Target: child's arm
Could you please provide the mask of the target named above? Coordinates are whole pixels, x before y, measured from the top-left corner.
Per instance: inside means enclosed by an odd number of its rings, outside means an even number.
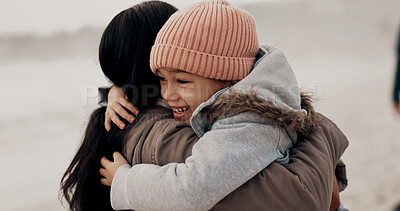
[[[270,165],[261,172],[218,203],[214,208],[218,210],[230,210],[234,209],[245,210],[259,210],[265,207],[273,208],[273,210],[291,209],[310,210],[327,210],[331,204],[332,192],[332,182],[333,173],[332,169],[337,161],[340,157],[347,146],[348,142],[346,138],[336,125],[326,118],[320,115],[321,121],[321,129],[314,132],[305,139],[300,139],[293,151],[292,162],[285,167],[276,163]],[[344,169],[344,163],[335,169]],[[160,153],[172,153],[174,152],[164,150]],[[338,175],[340,179],[344,175]],[[120,200],[117,197],[112,200]],[[201,197],[200,193],[197,194]]]
[[[339,191],[343,190],[347,184],[345,169],[345,165],[339,160],[348,145],[348,140],[338,127],[331,120],[319,114],[317,115],[320,120],[320,129],[314,131],[306,137],[299,139],[292,151],[290,158],[290,163],[285,167],[274,162],[250,180],[230,194],[216,205],[216,210],[262,210],[267,207],[271,210],[328,210],[330,206],[333,193],[333,184],[332,179],[336,174],[339,186]]]
[[[154,165],[144,164],[135,165],[131,168],[124,166],[119,168],[112,182],[111,195],[112,204],[114,209],[159,210],[205,210],[210,209],[219,201],[254,176],[280,155],[275,151],[278,140],[262,140],[258,137],[279,137],[280,128],[276,126],[269,126],[270,130],[266,129],[265,125],[261,126],[254,123],[228,124],[216,124],[211,131],[207,132],[193,147],[192,154],[184,163],[171,163],[162,167]]]

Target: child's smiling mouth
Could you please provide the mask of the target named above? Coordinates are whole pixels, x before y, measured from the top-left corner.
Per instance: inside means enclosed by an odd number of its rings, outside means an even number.
[[[173,112],[174,117],[178,119],[183,117],[187,114],[190,107],[172,107],[171,105],[171,110],[172,108]]]

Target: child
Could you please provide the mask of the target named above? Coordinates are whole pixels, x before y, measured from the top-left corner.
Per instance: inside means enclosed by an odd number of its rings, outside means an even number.
[[[160,210],[209,209],[229,193],[233,191],[274,161],[284,164],[288,164],[288,151],[297,140],[296,131],[306,135],[318,126],[313,109],[301,110],[300,95],[294,75],[282,53],[267,45],[259,50],[254,21],[249,14],[222,1],[200,2],[189,9],[174,14],[161,29],[152,50],[150,60],[152,71],[160,77],[162,96],[173,110],[174,117],[190,123],[200,139],[193,147],[191,156],[183,163],[171,163],[162,167],[153,165],[143,164],[130,167],[119,154],[115,154],[114,164],[103,158],[102,165],[107,168],[100,170],[104,177],[103,184],[112,184],[111,200],[114,209],[156,209]],[[257,56],[258,60],[253,70],[249,75]],[[232,87],[228,86],[237,80],[241,80]],[[193,207],[192,201],[196,201],[196,207]],[[117,174],[113,175],[118,167]]]

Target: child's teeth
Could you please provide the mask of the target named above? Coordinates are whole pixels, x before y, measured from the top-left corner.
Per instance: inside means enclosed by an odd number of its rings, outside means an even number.
[[[182,113],[188,110],[187,106],[186,108],[173,109],[174,111],[178,113]]]

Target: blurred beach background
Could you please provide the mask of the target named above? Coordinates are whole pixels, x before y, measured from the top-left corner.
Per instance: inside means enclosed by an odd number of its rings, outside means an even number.
[[[110,85],[101,72],[97,53],[99,41],[104,28],[117,13],[141,1],[80,1],[76,0],[64,1],[47,0],[21,1],[1,0],[0,5],[0,178],[0,210],[10,211],[31,210],[66,210],[58,200],[59,184],[61,177],[79,146],[88,116],[98,105],[97,87]],[[277,47],[285,53],[303,89],[315,92],[317,110],[332,119],[343,131],[351,143],[343,156],[347,169],[349,185],[341,195],[341,199],[345,206],[351,210],[393,210],[400,202],[400,117],[394,113],[391,100],[396,60],[395,48],[400,24],[400,0],[291,0],[243,1],[229,1],[248,11],[255,17],[260,41]],[[187,0],[166,1],[181,9],[197,1]]]

